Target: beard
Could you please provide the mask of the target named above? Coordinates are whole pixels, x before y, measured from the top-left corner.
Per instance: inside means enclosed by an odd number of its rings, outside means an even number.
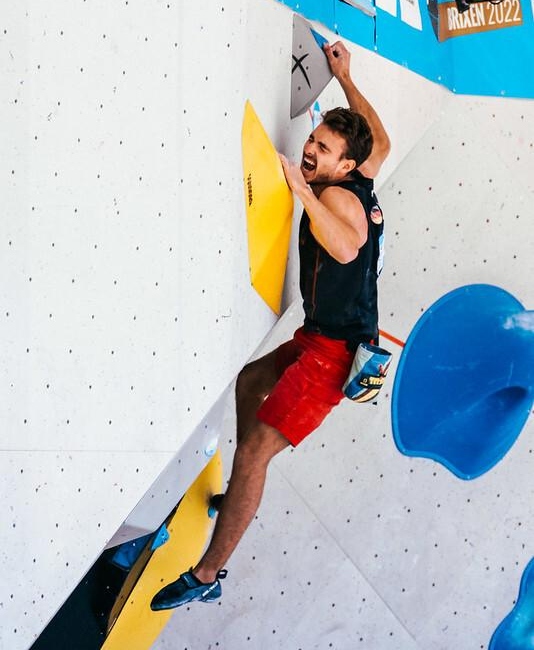
[[[301,163],[300,168],[304,178],[309,185],[323,185],[328,184],[333,182],[332,175],[320,170],[318,170],[316,166],[312,167],[303,159]]]

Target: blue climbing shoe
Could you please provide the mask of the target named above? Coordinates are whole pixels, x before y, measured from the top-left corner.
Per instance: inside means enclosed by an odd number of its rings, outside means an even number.
[[[220,599],[222,592],[220,580],[225,578],[228,572],[224,569],[219,571],[215,581],[211,583],[202,583],[196,578],[191,569],[181,575],[178,579],[161,589],[153,598],[150,606],[152,610],[156,611],[174,608],[196,601],[205,602],[211,602]]]

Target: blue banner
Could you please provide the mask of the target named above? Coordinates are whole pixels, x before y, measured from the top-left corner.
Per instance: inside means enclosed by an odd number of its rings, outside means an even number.
[[[495,0],[483,2],[476,0],[279,0],[306,17],[320,22],[339,35],[411,70],[460,94],[490,95],[534,99],[534,39],[533,0]]]

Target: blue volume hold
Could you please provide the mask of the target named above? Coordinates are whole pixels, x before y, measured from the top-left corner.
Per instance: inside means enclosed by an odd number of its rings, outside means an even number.
[[[153,551],[161,546],[168,540],[170,536],[164,523],[155,534],[151,533],[124,543],[119,546],[111,559],[111,563],[128,572],[133,566],[141,554],[145,547],[152,538],[151,549]]]
[[[130,570],[140,556],[143,549],[148,542],[152,534],[149,534],[124,543],[119,546],[111,559],[112,564],[126,571]]]
[[[481,284],[461,287],[443,296],[424,313],[414,327],[403,350],[394,382],[392,404],[392,425],[395,442],[399,450],[406,455],[430,458],[442,464],[461,479],[473,479],[488,471],[503,458],[515,441],[528,418],[534,398],[534,312],[526,310],[516,298],[504,290],[494,286]]]
[[[512,610],[496,629],[490,641],[489,650],[534,650],[534,557],[529,563],[522,576],[517,602]]]

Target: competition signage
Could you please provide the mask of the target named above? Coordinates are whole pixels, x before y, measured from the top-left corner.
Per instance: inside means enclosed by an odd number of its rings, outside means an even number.
[[[324,24],[333,32],[405,67],[460,94],[490,95],[523,98],[534,98],[534,77],[531,64],[534,60],[534,0],[279,0],[307,18]]]
[[[518,26],[523,24],[523,14],[520,0],[504,0],[498,3],[490,2],[480,2],[469,4],[465,11],[460,11],[456,2],[446,2],[437,4],[438,14],[438,30],[437,35],[440,42],[452,37],[462,36],[494,30]]]

